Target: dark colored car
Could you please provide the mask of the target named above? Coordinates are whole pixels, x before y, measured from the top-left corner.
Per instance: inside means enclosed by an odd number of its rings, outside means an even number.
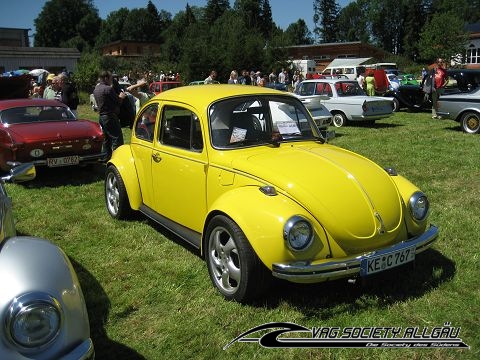
[[[14,99],[0,101],[0,171],[9,171],[12,167],[21,163],[31,162],[38,166],[58,167],[75,165],[88,162],[96,162],[104,156],[102,152],[103,133],[99,124],[93,121],[77,119],[66,105],[56,100],[38,99]]]
[[[432,104],[429,96],[422,90],[422,83],[418,85],[401,85],[395,90],[386,91],[385,96],[393,98],[394,106],[394,111],[398,111],[403,108],[413,111],[431,110]],[[445,94],[452,94],[456,93],[469,92],[480,86],[480,70],[468,69],[449,69],[447,72],[449,82],[446,89]]]

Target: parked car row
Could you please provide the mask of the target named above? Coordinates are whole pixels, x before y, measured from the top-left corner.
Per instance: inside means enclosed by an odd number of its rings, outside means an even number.
[[[432,105],[429,96],[423,91],[421,83],[415,84],[411,83],[407,84],[402,84],[395,90],[391,90],[384,95],[393,99],[395,106],[395,111],[405,108],[412,111],[430,110]],[[448,69],[447,73],[449,80],[446,89],[445,94],[463,93],[467,93],[479,87],[480,81],[480,70],[458,69]]]

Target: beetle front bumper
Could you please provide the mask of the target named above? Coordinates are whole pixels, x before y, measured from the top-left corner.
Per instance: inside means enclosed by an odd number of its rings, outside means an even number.
[[[359,256],[340,259],[332,261],[318,263],[307,261],[299,261],[286,264],[276,263],[272,264],[272,275],[278,278],[300,283],[311,283],[342,278],[359,276],[361,272],[361,266],[362,260],[368,259],[382,255],[390,254],[405,248],[415,246],[415,254],[418,254],[431,247],[438,235],[438,229],[435,225],[431,225],[427,231],[420,235],[389,247],[369,252]]]

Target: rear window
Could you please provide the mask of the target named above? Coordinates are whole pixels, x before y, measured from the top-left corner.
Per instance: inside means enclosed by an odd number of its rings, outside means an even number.
[[[0,112],[0,121],[4,124],[14,124],[53,121],[72,121],[76,119],[72,112],[66,107],[26,106],[28,107],[17,107],[4,110]]]

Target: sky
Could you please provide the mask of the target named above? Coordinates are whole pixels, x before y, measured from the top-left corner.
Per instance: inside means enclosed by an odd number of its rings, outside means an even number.
[[[9,5],[3,4],[3,9],[0,13],[0,27],[32,29],[28,35],[33,36],[35,31],[34,24],[34,19],[37,18],[47,0],[7,0]],[[305,21],[310,31],[313,32],[313,0],[270,0],[273,20],[279,27],[285,30],[289,25],[301,19]],[[131,9],[146,7],[148,0],[93,0],[94,6],[99,10],[99,16],[105,20],[110,13],[124,7]],[[202,7],[206,6],[208,0],[152,0],[158,11],[164,10],[170,12],[173,16],[180,11],[185,10],[186,5]],[[352,0],[337,0],[337,2],[342,8]],[[30,44],[33,45],[33,37],[30,37]],[[231,6],[233,6],[234,0],[230,0]]]

